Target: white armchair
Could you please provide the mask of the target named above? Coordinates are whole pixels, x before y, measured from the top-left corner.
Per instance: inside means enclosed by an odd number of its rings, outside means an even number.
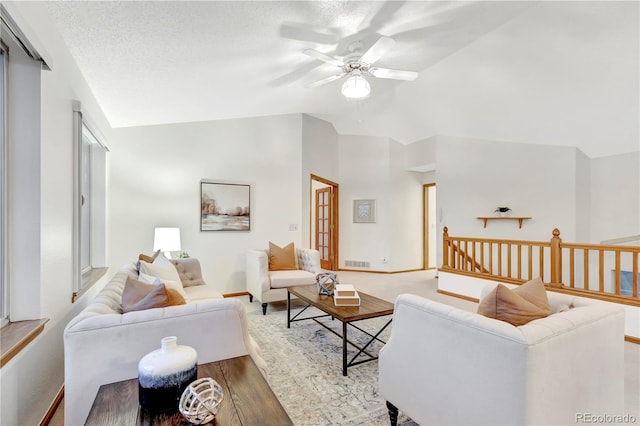
[[[316,274],[320,271],[320,256],[318,251],[313,249],[296,248],[296,252],[299,270],[269,271],[268,249],[248,250],[246,260],[246,283],[251,303],[255,297],[262,303],[262,311],[265,316],[268,302],[287,300],[287,287],[299,285],[315,285]]]
[[[396,424],[399,410],[419,424],[456,425],[485,424],[508,425],[536,425],[575,424],[580,413],[601,413],[624,414],[624,311],[621,307],[601,302],[587,302],[565,295],[547,292],[553,314],[518,327],[508,323],[432,301],[415,295],[400,295],[396,301],[391,336],[379,355],[379,391],[386,400],[392,426]],[[557,313],[561,305],[571,305],[575,308]]]

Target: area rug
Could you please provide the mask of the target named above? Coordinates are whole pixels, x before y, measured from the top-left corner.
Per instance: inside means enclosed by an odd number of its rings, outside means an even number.
[[[286,307],[270,306],[266,316],[259,311],[248,312],[250,333],[259,345],[269,369],[269,382],[273,390],[295,425],[389,425],[388,413],[384,399],[378,394],[378,365],[377,360],[348,368],[348,377],[342,376],[342,339],[310,320],[292,323],[290,330],[286,326]],[[358,327],[375,334],[391,317],[383,317],[357,322]],[[349,339],[361,345],[368,340],[367,336],[349,326]],[[341,333],[342,322],[323,317],[323,322]],[[401,414],[397,423],[406,426],[417,425]],[[318,310],[310,307],[303,315],[310,316],[323,314]],[[386,342],[390,334],[391,325],[379,336]],[[376,355],[383,344],[375,342],[371,350]],[[352,357],[356,350],[349,346],[349,353]],[[297,305],[295,312],[303,306]]]

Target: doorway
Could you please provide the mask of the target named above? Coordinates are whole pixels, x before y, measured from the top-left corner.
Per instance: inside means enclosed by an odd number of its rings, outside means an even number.
[[[434,183],[423,185],[423,226],[424,232],[423,239],[424,269],[435,269],[436,267],[437,241],[436,216],[436,184]]]
[[[311,208],[310,209],[310,236],[311,246],[320,252],[320,256],[321,268],[327,270],[338,270],[339,263],[338,250],[338,238],[339,184],[312,174],[311,176],[310,199]]]

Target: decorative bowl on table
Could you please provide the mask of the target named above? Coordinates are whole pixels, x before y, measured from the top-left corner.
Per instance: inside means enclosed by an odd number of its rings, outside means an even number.
[[[180,399],[179,406],[180,413],[191,423],[197,425],[208,423],[214,419],[217,413],[223,398],[223,392],[221,386],[213,379],[208,377],[199,379],[191,383],[184,391]]]

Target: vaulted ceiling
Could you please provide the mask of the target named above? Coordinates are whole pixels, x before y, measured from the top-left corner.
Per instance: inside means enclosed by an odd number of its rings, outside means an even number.
[[[206,1],[194,2],[172,1],[51,1],[43,5],[64,40],[113,128],[294,113],[305,113],[327,120],[342,134],[386,136],[405,144],[436,135],[443,135],[550,145],[576,146],[592,157],[639,150],[639,2],[593,1],[470,1]],[[346,100],[340,93],[341,80],[311,89],[306,84],[336,73],[336,67],[303,54],[309,47],[333,56],[345,56],[349,42],[362,41],[365,50],[384,34],[397,42],[375,65],[420,72],[415,82],[371,78],[372,93],[365,101]]]

